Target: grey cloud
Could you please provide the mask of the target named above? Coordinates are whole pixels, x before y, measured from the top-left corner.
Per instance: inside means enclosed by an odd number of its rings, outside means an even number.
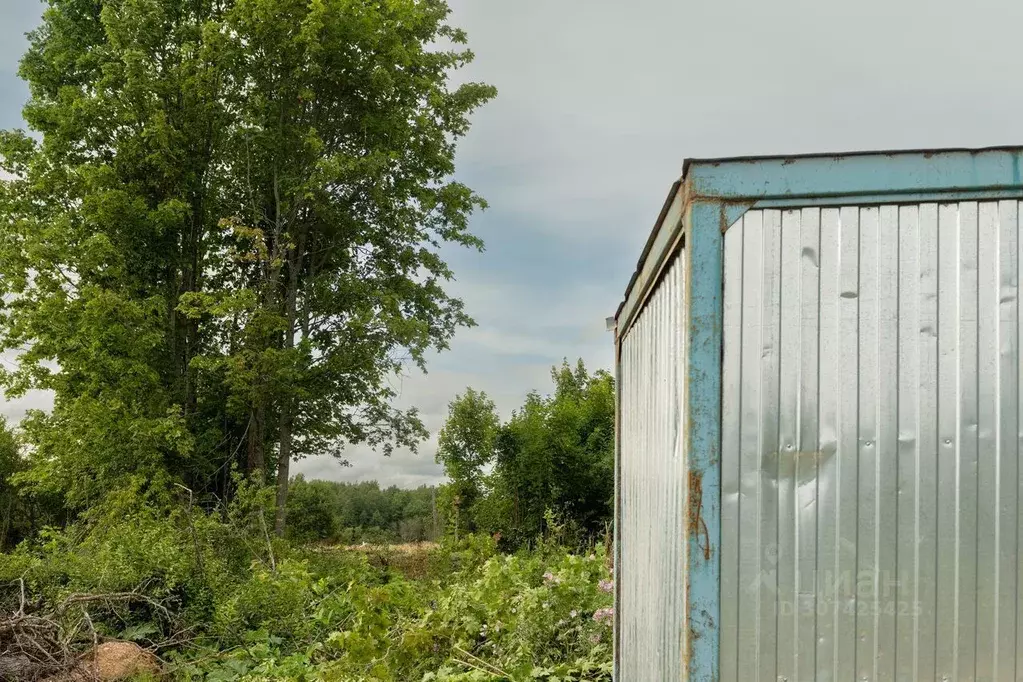
[[[45,6],[42,0],[6,0],[0,7],[0,31],[2,31],[2,40],[0,40],[0,75],[6,76],[14,74],[17,70],[19,61],[27,46],[25,34],[37,26]]]

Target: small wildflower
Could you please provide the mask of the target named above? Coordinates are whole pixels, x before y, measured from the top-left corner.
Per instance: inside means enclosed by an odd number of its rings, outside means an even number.
[[[570,615],[571,618],[573,618],[577,617],[578,613],[576,610],[572,610],[569,615]]]
[[[598,582],[598,586],[600,590],[606,593],[612,592],[614,588],[614,581],[612,580],[605,579]]]
[[[549,602],[545,602],[542,604],[542,608],[544,609],[548,609],[550,606]]]
[[[599,609],[594,613],[592,617],[594,621],[599,623],[605,621],[605,620],[609,622],[612,620],[614,614],[614,610],[611,606],[607,608]]]
[[[543,575],[544,582],[551,584],[556,584],[560,583],[560,579],[551,572],[548,572]]]
[[[595,633],[591,635],[590,635],[589,639],[590,643],[595,645],[596,644],[600,643],[601,639],[601,637],[600,633]]]

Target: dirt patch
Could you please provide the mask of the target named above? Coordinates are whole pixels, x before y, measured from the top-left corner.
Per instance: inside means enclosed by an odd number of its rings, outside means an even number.
[[[101,644],[83,658],[79,664],[68,672],[47,678],[44,682],[114,682],[131,679],[145,673],[157,678],[161,671],[159,661],[153,654],[130,642],[118,641],[109,641]]]

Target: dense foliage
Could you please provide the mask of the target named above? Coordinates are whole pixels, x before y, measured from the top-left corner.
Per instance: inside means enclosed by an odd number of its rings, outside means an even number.
[[[504,425],[499,423],[494,403],[485,394],[471,389],[451,402],[449,416],[440,437],[438,456],[452,481],[443,494],[448,515],[456,526],[499,535],[507,546],[518,547],[535,539],[545,530],[545,517],[551,510],[566,522],[568,537],[584,540],[606,532],[612,519],[613,505],[614,421],[614,379],[602,369],[590,375],[580,359],[574,368],[566,363],[551,370],[555,391],[545,397],[534,391]]]
[[[488,536],[469,536],[422,554],[419,569],[402,572],[402,563],[393,557],[374,562],[364,553],[335,549],[296,549],[266,533],[266,517],[272,514],[272,491],[241,486],[242,491],[231,506],[208,513],[160,498],[162,494],[140,482],[109,497],[82,520],[61,531],[52,531],[0,558],[0,581],[5,608],[15,609],[19,603],[66,605],[59,613],[65,633],[86,643],[93,635],[133,640],[160,653],[171,679],[196,681],[333,680],[341,681],[610,680],[610,587],[607,557],[600,543],[581,553],[569,553],[547,540],[530,553],[502,555]]]
[[[495,94],[486,84],[449,82],[472,57],[442,0],[49,0],[20,68],[32,94],[23,112],[30,131],[0,131],[0,351],[17,354],[16,366],[0,371],[0,386],[7,397],[42,388],[55,397],[52,412],[32,411],[16,429],[0,426],[0,664],[0,679],[35,679],[74,669],[103,639],[131,640],[158,654],[167,677],[183,681],[332,680],[345,681],[610,680],[610,597],[603,529],[610,516],[613,389],[609,375],[566,366],[555,370],[553,395],[535,394],[503,425],[488,397],[471,389],[455,401],[438,443],[451,484],[411,491],[292,478],[291,461],[312,453],[342,456],[350,444],[414,448],[427,434],[415,409],[396,410],[391,376],[446,345],[471,320],[444,288],[453,275],[439,253],[452,246],[482,248],[467,222],[484,201],[454,178],[455,143],[467,131],[470,114]],[[428,540],[436,543],[365,549],[367,544]]]
[[[374,543],[434,540],[446,532],[456,539],[465,533],[484,532],[499,539],[501,548],[513,549],[534,543],[537,538],[552,531],[547,515],[554,513],[561,521],[562,540],[570,544],[586,543],[605,534],[613,518],[613,489],[614,380],[606,371],[590,374],[582,363],[552,368],[553,392],[545,397],[534,391],[503,425],[493,401],[484,393],[471,388],[451,402],[447,421],[439,434],[438,458],[444,465],[450,481],[439,488],[423,487],[413,491],[379,487],[374,481],[354,484],[306,480],[299,475],[292,482],[288,507],[291,526],[289,537],[303,541],[322,540],[345,544],[364,541]]]
[[[231,493],[228,472],[233,462],[252,476],[277,478],[277,531],[283,533],[290,462],[310,452],[342,454],[347,443],[415,446],[426,434],[416,412],[393,409],[390,376],[410,361],[421,365],[427,349],[444,349],[456,328],[472,322],[442,285],[453,275],[438,253],[444,243],[479,248],[482,243],[468,231],[468,215],[484,202],[453,177],[456,140],[468,130],[468,115],[494,95],[491,87],[471,82],[451,87],[449,75],[472,59],[462,32],[448,24],[445,0],[51,0],[19,71],[32,92],[23,114],[32,132],[0,131],[0,264],[0,350],[19,351],[19,367],[1,376],[8,396],[36,388],[54,392],[54,410],[29,414],[23,425],[32,460],[21,478],[41,495],[60,495],[70,510],[82,511],[138,474],[220,497]]]
[[[288,537],[301,542],[324,541],[345,544],[361,542],[374,543],[402,543],[438,540],[443,530],[442,522],[436,512],[436,487],[422,486],[414,490],[401,489],[395,486],[382,488],[375,481],[348,483],[306,479],[301,474],[292,480],[288,504]]]

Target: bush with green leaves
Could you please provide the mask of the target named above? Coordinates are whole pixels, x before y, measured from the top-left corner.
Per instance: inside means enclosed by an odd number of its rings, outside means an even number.
[[[302,566],[280,567],[275,575],[259,575],[244,602],[254,608],[260,604],[279,617],[260,623],[243,618],[251,628],[236,649],[212,658],[193,650],[178,670],[183,679],[228,682],[254,682],[266,680],[357,680],[371,682],[509,680],[610,681],[611,651],[610,606],[606,553],[600,544],[589,554],[573,554],[547,546],[542,552],[496,555],[491,538],[468,537],[459,546],[440,550],[435,567],[461,565],[442,580],[411,581],[389,573],[373,576],[366,565],[347,564],[325,575],[315,575]],[[296,617],[299,592],[305,596],[305,619]]]
[[[610,640],[607,556],[601,544],[584,553],[572,553],[559,546],[553,533],[530,552],[502,555],[490,535],[470,535],[420,552],[425,571],[402,573],[405,564],[383,557],[342,549],[291,545],[269,533],[273,492],[238,478],[236,500],[207,513],[191,505],[188,491],[141,481],[106,497],[78,522],[62,530],[49,530],[0,558],[0,580],[5,609],[20,609],[23,597],[29,611],[59,614],[82,648],[90,646],[92,637],[129,639],[156,650],[166,662],[171,680],[235,682],[323,680],[379,682],[500,680],[610,680]]]
[[[266,516],[272,520],[272,489],[258,488],[238,478],[238,494],[232,503],[209,514],[189,505],[190,491],[163,486],[161,481],[133,480],[132,485],[110,493],[73,524],[61,529],[43,529],[37,536],[20,544],[12,553],[0,554],[0,599],[9,607],[24,599],[44,609],[75,601],[77,617],[86,619],[102,636],[122,636],[124,630],[136,634],[144,623],[149,645],[171,640],[184,629],[193,635],[210,631],[217,611],[236,590],[243,588],[257,565],[271,565],[290,554],[290,547],[266,533]]]

